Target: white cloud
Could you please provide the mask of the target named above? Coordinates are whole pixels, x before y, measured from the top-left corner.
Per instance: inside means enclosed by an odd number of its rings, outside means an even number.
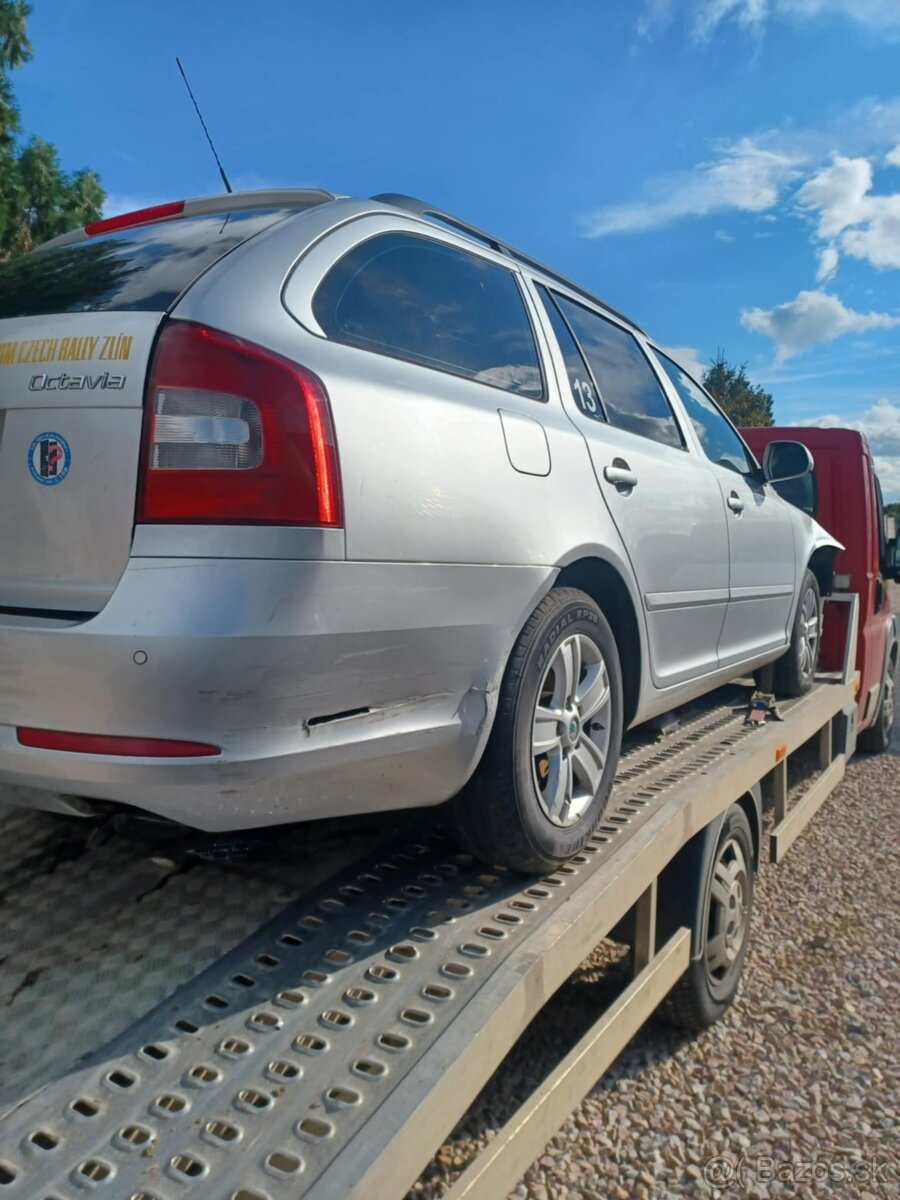
[[[694,16],[693,27],[694,34],[701,39],[707,39],[721,22],[730,16],[734,17],[741,26],[751,29],[757,29],[764,23],[768,13],[768,0],[703,0]]]
[[[789,358],[802,353],[818,344],[831,341],[848,333],[860,333],[875,329],[885,329],[900,326],[900,317],[884,313],[859,313],[844,306],[838,298],[822,291],[801,291],[795,299],[768,310],[757,308],[741,311],[741,322],[747,329],[771,338],[776,345],[776,363],[780,364]]]
[[[816,277],[816,281],[820,283],[824,282],[833,277],[836,272],[839,261],[839,251],[832,245],[828,245],[821,250],[819,254],[819,263]]]
[[[886,146],[895,146],[900,128],[900,96],[886,101],[864,100],[840,112],[820,128],[768,128],[734,141],[714,144],[710,158],[684,171],[651,179],[641,195],[632,200],[602,206],[582,219],[583,231],[588,238],[639,232],[666,226],[683,219],[731,211],[755,213],[760,221],[776,221],[773,210],[791,185],[805,172],[833,169],[836,159],[823,168],[836,146],[841,146],[847,161],[865,156],[884,156]],[[846,180],[838,170],[806,194],[811,201],[828,186],[849,188],[854,179]],[[665,13],[669,9],[662,3],[658,12]]]
[[[875,466],[887,501],[900,498],[900,403],[896,403],[887,398],[883,398],[859,417],[830,413],[798,424],[829,428],[835,427],[856,429],[865,435],[875,458]]]
[[[882,487],[884,499],[886,503],[900,500],[900,459],[894,458],[885,458],[876,456],[874,460],[875,471],[879,478]]]
[[[796,154],[764,147],[749,137],[737,142],[721,146],[713,160],[700,164],[691,171],[661,178],[650,184],[646,198],[602,207],[589,214],[584,223],[586,236],[596,238],[614,234],[637,232],[665,226],[685,217],[705,215],[730,210],[760,213],[775,206],[784,185],[797,177],[802,159]]]
[[[770,20],[790,21],[796,24],[828,17],[840,17],[857,23],[870,31],[889,32],[900,31],[900,7],[895,0],[701,0],[690,5],[681,5],[692,34],[698,40],[709,39],[722,23],[730,19],[757,36]],[[639,25],[640,32],[649,33],[655,24],[666,23],[674,17],[675,4],[665,4],[657,0],[651,0]]]
[[[899,144],[886,154],[885,159],[886,165],[900,167],[900,144]]]
[[[896,403],[887,398],[883,398],[859,417],[849,417],[836,414],[826,414],[800,424],[822,427],[838,427],[855,429],[865,434],[873,454],[885,457],[900,457],[900,403]]]
[[[900,268],[900,193],[889,196],[871,197],[871,217],[863,226],[846,231],[840,240],[844,252],[856,258],[865,260],[877,268]]]
[[[724,244],[729,244],[734,242],[735,238],[725,230],[717,229],[713,235],[715,240]]]
[[[707,368],[706,364],[701,360],[699,351],[691,347],[670,347],[660,346],[660,350],[678,364],[690,375],[699,381]]]
[[[866,214],[865,203],[867,194],[872,187],[873,175],[871,163],[865,158],[848,158],[841,155],[835,155],[830,165],[817,172],[800,188],[797,198],[801,208],[819,212],[818,235],[822,239],[835,237],[846,228],[863,220]]]
[[[900,268],[900,193],[886,194],[873,194],[873,164],[866,158],[849,158],[835,154],[831,163],[812,176],[798,191],[798,204],[808,212],[818,214],[817,236],[823,239],[839,239],[840,249],[845,253],[879,268]]]

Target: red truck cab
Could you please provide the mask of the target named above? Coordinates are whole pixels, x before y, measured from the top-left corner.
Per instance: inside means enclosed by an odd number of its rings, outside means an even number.
[[[815,461],[812,475],[774,485],[783,497],[810,514],[847,548],[834,559],[834,591],[858,593],[859,599],[857,658],[860,682],[857,728],[860,748],[877,752],[887,748],[893,723],[895,674],[900,650],[900,632],[886,591],[885,578],[900,579],[896,536],[888,539],[881,492],[867,440],[859,431],[839,428],[771,427],[741,429],[741,434],[760,461],[770,442],[785,440],[803,442]],[[819,663],[823,670],[841,669],[849,609],[832,605],[823,628]]]

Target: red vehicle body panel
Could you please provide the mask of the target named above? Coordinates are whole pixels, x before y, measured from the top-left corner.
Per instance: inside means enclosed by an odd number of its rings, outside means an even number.
[[[741,434],[760,461],[768,443],[775,440],[796,440],[807,446],[813,456],[816,499],[815,519],[847,548],[835,560],[836,590],[856,592],[860,597],[857,658],[861,681],[859,695],[858,730],[866,729],[875,720],[880,686],[883,677],[888,633],[892,623],[890,604],[880,570],[880,521],[872,457],[865,435],[850,429],[801,427],[742,428]],[[842,606],[830,606],[823,630],[820,660],[823,670],[839,670],[845,641],[847,614]]]

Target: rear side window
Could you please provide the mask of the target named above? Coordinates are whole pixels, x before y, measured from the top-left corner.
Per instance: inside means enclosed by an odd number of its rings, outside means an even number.
[[[383,234],[352,248],[328,273],[313,297],[313,314],[326,335],[335,341],[442,370],[534,399],[543,399],[543,386],[534,336],[520,290],[512,273],[480,257],[418,235]]]
[[[210,266],[245,240],[295,211],[283,209],[252,210],[195,216],[118,231],[69,245],[43,250],[0,264],[0,318],[106,310],[163,312]]]
[[[570,329],[553,300],[549,292],[541,285],[536,285],[544,305],[562,355],[574,401],[584,415],[601,422],[606,420],[591,375]]]
[[[738,434],[712,399],[681,367],[657,350],[658,361],[675,387],[705,453],[711,462],[745,476],[755,470],[755,464]]]
[[[679,449],[685,447],[681,433],[665,395],[647,359],[633,335],[626,329],[573,301],[554,292],[554,299],[575,336],[590,367],[610,424],[627,431]]]

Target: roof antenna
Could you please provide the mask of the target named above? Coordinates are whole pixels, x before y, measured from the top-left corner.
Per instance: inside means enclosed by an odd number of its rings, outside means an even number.
[[[223,183],[227,193],[231,194],[233,190],[218,155],[198,105],[191,88],[179,57],[177,55],[175,60],[191,99],[209,145],[214,157]]]

